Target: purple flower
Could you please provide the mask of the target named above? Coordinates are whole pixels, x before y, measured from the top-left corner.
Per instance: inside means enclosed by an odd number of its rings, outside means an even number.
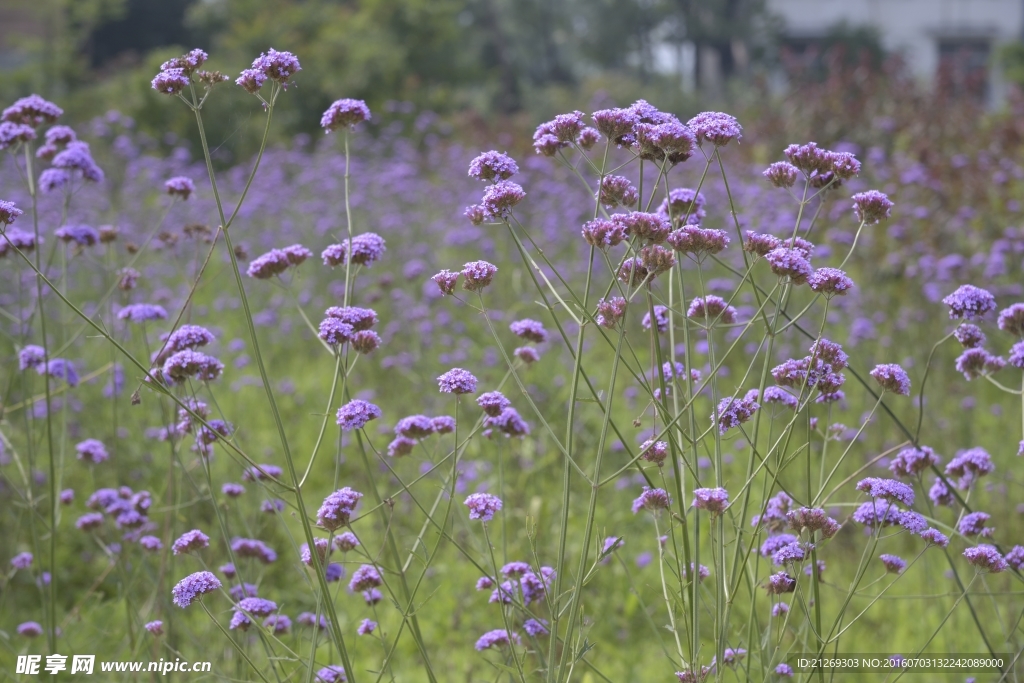
[[[634,500],[631,508],[634,515],[642,509],[648,510],[656,514],[661,510],[668,510],[671,504],[671,499],[665,489],[644,487],[640,496]]]
[[[702,112],[688,121],[687,126],[694,131],[698,145],[706,140],[718,147],[726,146],[732,140],[740,140],[742,136],[742,128],[738,122],[733,116],[720,112]]]
[[[12,224],[17,218],[23,214],[23,211],[18,208],[13,202],[0,200],[0,223],[7,225]]]
[[[223,586],[218,578],[208,571],[200,571],[187,576],[177,583],[172,590],[173,602],[181,608],[187,608],[196,598],[219,589]]]
[[[32,127],[22,124],[18,124],[5,121],[0,124],[0,150],[8,149],[22,142],[28,142],[36,138],[36,134]]]
[[[509,327],[512,332],[519,337],[537,343],[541,343],[547,340],[547,333],[542,323],[538,321],[530,319],[522,319],[511,323]]]
[[[797,398],[781,387],[777,386],[770,386],[765,388],[762,400],[766,403],[778,403],[795,410],[798,404]]]
[[[54,233],[56,237],[67,243],[73,242],[81,247],[92,246],[98,243],[99,239],[99,234],[95,229],[87,225],[79,224],[77,225],[66,225],[59,228]]]
[[[797,285],[807,283],[813,272],[812,267],[802,251],[796,248],[780,247],[768,252],[765,256],[773,273],[782,278],[788,278],[792,284]]]
[[[796,581],[787,572],[779,572],[769,577],[766,587],[768,595],[783,594],[795,591]]]
[[[349,584],[349,588],[355,592],[363,592],[382,585],[382,580],[379,572],[373,565],[363,564],[354,572]]]
[[[354,334],[354,330],[352,326],[335,317],[327,317],[319,323],[318,334],[319,338],[329,345],[336,346],[344,344],[351,340]]]
[[[347,677],[344,668],[339,665],[329,665],[318,670],[315,679],[316,683],[346,683]]]
[[[492,150],[481,154],[473,159],[470,163],[468,173],[469,177],[483,181],[500,180],[506,180],[519,172],[518,166],[514,160],[506,154]]]
[[[1005,367],[1006,361],[999,357],[994,356],[983,348],[968,348],[955,360],[955,368],[962,373],[966,380],[970,381],[984,375],[993,373]]]
[[[920,473],[931,466],[938,464],[940,460],[932,448],[927,446],[915,447],[911,446],[901,450],[889,465],[889,469],[897,476],[904,477],[912,476]]]
[[[37,622],[30,621],[28,622],[23,622],[17,626],[16,630],[19,635],[29,638],[37,637],[43,633],[43,627]]]
[[[302,69],[300,63],[292,53],[285,51],[280,51],[270,48],[267,52],[263,53],[253,61],[251,68],[262,73],[268,78],[277,81],[286,87],[289,78]]]
[[[10,561],[11,566],[16,570],[22,570],[29,569],[33,561],[33,554],[25,551],[14,556]]]
[[[163,543],[158,537],[150,535],[140,537],[139,541],[139,545],[144,549],[150,552],[157,552],[163,548]]]
[[[257,69],[246,69],[241,72],[239,77],[234,82],[251,94],[255,94],[260,90],[267,79],[267,75]]]
[[[879,557],[885,567],[887,572],[898,574],[902,573],[906,567],[906,562],[901,558],[895,555],[887,554],[882,554]]]
[[[63,110],[53,103],[48,101],[36,94],[32,94],[17,100],[10,106],[4,109],[0,117],[1,121],[21,124],[36,127],[44,123],[53,123],[63,114]]]
[[[597,130],[607,138],[621,144],[618,139],[630,132],[639,119],[637,115],[629,109],[616,108],[595,111],[592,115]]]
[[[82,531],[85,531],[97,528],[102,525],[104,519],[102,513],[87,513],[76,520],[76,528]]]
[[[982,544],[976,547],[967,548],[963,554],[970,564],[982,570],[986,570],[995,573],[1001,572],[1007,569],[1008,563],[1002,556],[995,547],[986,544]]]
[[[744,251],[756,254],[760,256],[767,256],[767,254],[781,247],[782,241],[773,235],[746,231],[746,239],[743,246]]]
[[[193,182],[189,177],[179,176],[170,179],[166,181],[164,186],[167,194],[173,196],[180,196],[183,200],[187,200],[191,194],[195,191],[195,186]]]
[[[220,361],[213,357],[197,351],[187,349],[175,353],[167,359],[162,368],[163,374],[170,382],[179,383],[183,382],[189,377],[195,377],[201,381],[211,381],[220,376],[224,366]]]
[[[262,464],[248,468],[243,474],[242,481],[261,481],[271,479],[280,479],[283,473],[282,469],[278,466],[267,464]]]
[[[237,610],[243,611],[254,616],[267,616],[277,611],[278,607],[276,603],[270,600],[257,597],[247,597],[239,601],[236,606]]]
[[[958,528],[959,533],[965,536],[975,536],[979,535],[985,537],[990,537],[994,529],[983,525],[990,519],[990,515],[980,511],[967,514],[962,517],[959,523]]]
[[[1009,358],[1009,363],[1014,367],[1020,369],[1024,369],[1024,341],[1019,341],[1011,347]]]
[[[502,647],[510,645],[510,632],[502,629],[495,629],[484,634],[476,641],[475,648],[478,652],[495,647]],[[511,642],[517,645],[521,643],[521,639],[517,633],[511,631]]]
[[[854,284],[844,271],[834,268],[825,267],[816,269],[808,280],[809,285],[811,289],[824,295],[828,298],[838,295],[845,295],[848,290],[852,288]]]
[[[143,304],[131,304],[121,309],[118,313],[118,319],[137,324],[167,319],[168,315],[165,309],[158,305],[141,303]]]
[[[495,391],[482,393],[477,399],[477,403],[484,411],[488,416],[498,416],[506,408],[510,407],[511,403],[501,392]]]
[[[710,574],[709,568],[704,565],[700,565],[696,567],[696,576],[698,583],[702,583]],[[694,571],[694,563],[691,562],[689,567],[683,567],[682,573],[683,577],[689,579]]]
[[[642,263],[640,259],[632,258],[628,258],[624,260],[617,273],[618,280],[627,285],[637,286],[647,281],[650,274],[646,266]]]
[[[54,168],[63,170],[70,174],[77,171],[85,181],[100,182],[104,179],[104,173],[96,164],[91,155],[89,146],[86,142],[76,141],[68,144],[66,149],[56,155],[51,163]]]
[[[541,619],[535,619],[531,618],[526,620],[523,625],[523,629],[532,637],[537,637],[549,634],[547,626],[548,621]]]
[[[495,584],[493,579],[489,577],[485,576],[478,579],[476,583],[476,590],[481,591],[488,590],[494,587]]]
[[[276,635],[286,634],[290,631],[292,624],[291,619],[287,616],[283,614],[272,614],[265,619],[263,623],[264,628],[269,630]]]
[[[798,531],[806,529],[812,533],[819,530],[825,539],[831,538],[838,532],[840,525],[836,520],[828,516],[824,509],[801,507],[786,514],[787,521],[792,528]]]
[[[64,380],[71,387],[77,386],[79,382],[79,377],[73,363],[67,359],[59,358],[53,358],[47,362],[46,369],[46,374],[52,377]],[[35,369],[39,372],[39,368]]]
[[[378,406],[363,400],[355,399],[339,408],[337,414],[337,423],[343,431],[350,431],[361,428],[368,422],[382,416],[382,411]]]
[[[665,241],[671,232],[672,227],[670,222],[658,214],[638,211],[632,211],[627,214],[613,214],[612,221],[621,224],[627,234],[652,243],[660,243]]]
[[[899,516],[899,524],[913,534],[920,534],[928,528],[928,524],[924,516],[916,512],[910,511],[902,511]]]
[[[669,325],[668,308],[661,305],[655,305],[653,308],[658,332],[661,333],[667,331]],[[646,312],[642,321],[642,325],[645,330],[651,330],[651,312]]]
[[[460,273],[463,278],[463,287],[468,291],[481,291],[490,284],[498,268],[487,261],[480,260],[466,263]]]
[[[969,320],[982,317],[989,312],[995,310],[996,304],[994,296],[986,290],[968,284],[961,286],[942,300],[942,303],[948,306],[950,319],[965,319]]]
[[[691,254],[700,258],[707,254],[716,254],[724,250],[730,244],[730,239],[723,230],[702,228],[695,225],[686,225],[670,233],[666,240],[674,249],[683,253]]]
[[[332,549],[328,539],[320,538],[315,538],[314,544],[320,564],[323,565]],[[312,554],[309,545],[305,543],[300,547],[300,559],[302,563],[308,566],[313,566]]]
[[[201,49],[196,48],[185,54],[167,61],[160,66],[161,70],[176,69],[182,69],[188,73],[191,73],[203,65],[208,60],[208,54]]]
[[[347,525],[351,516],[363,494],[348,487],[344,487],[328,495],[324,500],[317,514],[317,524],[323,528],[332,531]]]
[[[691,224],[698,224],[706,215],[706,200],[703,194],[693,189],[687,188],[675,188],[670,191],[668,196],[659,207],[659,213],[673,220],[685,218],[684,223]]]
[[[776,666],[774,670],[777,675],[785,677],[792,677],[794,673],[793,669],[789,664],[785,663],[781,663]]]
[[[953,494],[942,480],[936,477],[935,481],[929,491],[929,498],[935,505],[946,506],[951,506],[956,499]]]
[[[469,509],[469,518],[472,520],[479,520],[483,522],[488,522],[492,520],[495,513],[501,510],[503,505],[501,499],[496,496],[485,493],[473,493],[466,498],[464,503]]]
[[[23,371],[29,369],[38,369],[44,365],[46,352],[43,347],[36,345],[27,345],[19,351],[19,369]]]
[[[721,400],[715,413],[711,416],[713,422],[717,423],[720,433],[724,434],[730,429],[737,427],[741,424],[747,422],[760,407],[756,399],[758,391],[752,388],[743,398],[728,397]]]
[[[476,377],[466,370],[459,368],[454,368],[440,375],[437,379],[440,392],[445,393],[463,394],[476,392],[477,381]]]
[[[953,334],[957,341],[965,348],[973,348],[980,347],[986,342],[986,335],[980,328],[975,325],[969,323],[965,323],[957,327]]]
[[[642,459],[656,464],[662,467],[664,461],[668,455],[669,447],[668,443],[663,441],[655,441],[652,439],[644,442],[640,447],[641,455]]]
[[[75,449],[77,455],[77,459],[94,464],[97,464],[108,459],[109,455],[104,444],[100,441],[96,439],[87,439],[76,444]]]
[[[934,545],[945,548],[949,544],[949,539],[944,534],[933,528],[930,528],[920,533],[920,537],[930,545]]]
[[[1024,303],[1015,303],[1000,312],[998,318],[998,328],[1016,337],[1024,337]]]
[[[496,429],[501,432],[510,437],[515,436],[521,437],[530,434],[529,425],[525,422],[514,408],[508,407],[501,411],[497,416],[488,416],[484,421],[485,430],[483,435],[488,436],[491,429]]]
[[[614,328],[624,315],[627,307],[627,301],[621,297],[614,297],[607,300],[602,298],[598,303],[596,321],[598,325],[608,328]]]
[[[384,239],[375,233],[364,233],[351,238],[352,263],[369,266],[381,258],[386,250],[386,244]],[[346,263],[350,240],[346,239],[339,243],[328,246],[322,253],[323,265],[336,266]]]
[[[1010,567],[1016,570],[1021,570],[1024,566],[1024,546],[1016,545],[1004,556],[1004,558]]]
[[[722,513],[728,505],[728,501],[729,495],[727,489],[720,488],[699,488],[694,491],[694,499],[692,503],[692,507],[709,511],[714,515]]]
[[[163,94],[172,95],[177,95],[190,86],[190,79],[185,73],[183,69],[175,68],[160,71],[152,80],[151,83],[151,88]]]
[[[586,222],[583,226],[581,232],[584,239],[590,245],[603,249],[616,246],[626,239],[627,235],[625,227],[621,223],[600,218]]]
[[[947,465],[945,469],[945,475],[960,477],[959,486],[966,489],[978,477],[991,473],[994,469],[994,465],[991,460],[991,456],[982,448],[976,447],[957,454]]]
[[[370,635],[375,631],[378,625],[378,623],[367,618],[362,620],[362,621],[357,628],[357,635]]]
[[[345,98],[334,101],[322,116],[320,124],[324,129],[326,133],[342,128],[355,126],[357,124],[371,119],[371,112],[363,100]]]
[[[173,555],[184,554],[209,547],[209,537],[196,528],[183,534],[172,544]]]
[[[453,432],[456,426],[456,422],[454,418],[450,416],[438,416],[431,419],[433,429],[436,434],[445,434]]]
[[[153,635],[159,636],[163,634],[163,622],[159,620],[157,620],[146,623],[144,627],[147,631]]]
[[[70,505],[74,501],[75,493],[74,489],[67,488],[61,491],[59,495],[60,502],[65,505]]]
[[[788,613],[790,609],[788,604],[781,601],[773,605],[771,613],[773,617],[779,617],[783,616]]]
[[[879,364],[869,373],[878,383],[882,389],[900,395],[909,395],[911,386],[909,377],[905,371],[897,364]]]
[[[442,270],[430,279],[435,282],[443,295],[453,295],[455,286],[460,273],[454,273],[448,270]]]
[[[866,192],[854,194],[852,198],[854,205],[854,214],[859,221],[868,224],[876,224],[890,216],[893,203],[885,194],[875,190],[870,190]]]
[[[632,207],[636,205],[639,199],[638,189],[625,177],[612,175],[604,178],[601,184],[598,199],[606,208],[611,209],[617,206]]]
[[[775,162],[770,165],[762,174],[772,185],[778,188],[791,188],[795,183],[799,173],[799,169],[787,162]]]
[[[331,622],[322,615],[318,616],[310,612],[302,612],[297,616],[296,620],[300,625],[312,627],[316,627],[321,630],[328,628]]]
[[[262,541],[257,539],[234,538],[231,543],[231,547],[234,554],[239,557],[256,559],[264,564],[269,564],[277,560],[277,553]]]
[[[915,498],[914,490],[908,485],[893,479],[885,479],[873,477],[869,477],[859,481],[856,486],[857,491],[866,492],[871,497],[888,501],[892,503],[900,503],[908,507],[912,506]]]
[[[355,535],[351,531],[346,531],[335,537],[334,541],[337,549],[343,552],[347,552],[352,550],[360,545],[360,543]]]
[[[511,209],[526,197],[526,193],[519,184],[507,180],[502,180],[486,188],[480,203],[486,218],[507,219],[511,214]]]
[[[734,324],[737,319],[737,311],[722,298],[715,295],[694,298],[687,311],[687,316],[693,319],[706,319],[708,323],[719,322],[726,324]]]

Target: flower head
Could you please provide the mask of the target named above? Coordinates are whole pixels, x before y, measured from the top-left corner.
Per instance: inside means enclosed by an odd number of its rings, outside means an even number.
[[[1017,337],[1024,337],[1024,303],[1015,303],[1000,312],[998,318],[998,328]]]
[[[382,580],[379,572],[373,565],[363,564],[354,572],[349,584],[349,588],[355,592],[363,592],[382,585]]]
[[[209,571],[200,571],[187,576],[177,583],[172,590],[173,602],[181,608],[187,607],[197,598],[221,588],[223,584]]]
[[[967,548],[963,554],[970,564],[980,569],[995,573],[1001,572],[1006,570],[1008,566],[1007,562],[994,546],[984,544],[975,547]]]
[[[740,140],[742,136],[742,128],[738,122],[733,116],[720,112],[702,112],[688,121],[687,125],[696,135],[697,144],[701,144],[706,140],[718,147],[724,146],[733,140]]]
[[[854,214],[858,220],[868,224],[875,224],[890,216],[893,203],[885,194],[875,190],[870,190],[866,192],[854,194],[852,198],[854,203]]]
[[[350,99],[346,98],[338,100],[332,103],[322,116],[320,124],[324,128],[326,133],[343,128],[352,127],[371,118],[371,112],[363,100]]]
[[[472,520],[479,520],[485,522],[491,521],[495,513],[503,508],[501,499],[496,496],[485,493],[473,493],[466,498],[464,503],[469,509],[469,518]]]
[[[904,369],[897,364],[879,364],[869,373],[878,383],[884,391],[889,391],[896,394],[905,396],[909,395],[911,386],[909,377]]]
[[[933,449],[927,446],[911,446],[901,450],[889,465],[889,469],[897,476],[908,477],[915,475],[938,463],[940,459],[935,453]]]
[[[360,399],[355,399],[340,407],[337,413],[337,424],[341,427],[343,431],[350,431],[361,428],[368,422],[382,416],[382,410],[376,405]]]
[[[479,260],[464,264],[463,269],[460,274],[463,278],[463,287],[468,291],[481,291],[490,284],[498,268],[487,261]]]
[[[828,297],[839,295],[845,295],[854,285],[853,281],[844,271],[834,268],[825,267],[815,270],[808,280],[809,285],[812,290],[820,293]]]
[[[965,319],[969,320],[982,317],[989,312],[995,310],[996,304],[994,296],[986,290],[969,284],[961,286],[941,301],[949,307],[949,319]]]
[[[109,458],[109,454],[105,446],[102,441],[95,439],[87,439],[76,444],[75,448],[77,459],[94,464],[102,462]]]
[[[518,645],[522,642],[517,633],[507,631],[503,629],[496,629],[483,634],[477,641],[475,647],[476,651],[481,651],[495,647],[502,647],[507,646],[511,643]]]
[[[348,487],[345,487],[327,495],[317,513],[317,524],[323,528],[333,531],[348,524],[350,518],[363,494]]]
[[[196,528],[181,535],[172,545],[173,555],[184,554],[209,547],[209,537],[201,531]]]
[[[376,261],[381,259],[386,249],[386,244],[384,239],[374,232],[357,235],[338,244],[329,245],[322,253],[323,265],[335,266],[345,264],[348,258],[349,248],[351,242],[351,261],[355,264],[369,266]]]
[[[702,297],[697,297],[691,302],[686,315],[693,319],[706,320],[708,324],[715,322],[727,324],[734,324],[737,319],[737,311],[722,298],[716,295],[709,295]]]
[[[908,485],[893,479],[885,479],[873,477],[869,477],[859,481],[856,486],[856,490],[868,493],[872,498],[885,500],[891,503],[900,503],[908,507],[912,506],[915,498],[914,490]]]
[[[470,177],[483,181],[506,180],[519,172],[518,166],[514,160],[506,154],[492,150],[481,154],[473,159],[470,163],[468,173]]]
[[[503,180],[486,187],[480,205],[483,210],[485,218],[506,219],[511,215],[511,210],[526,197],[526,193],[520,185],[508,180]]]
[[[799,173],[799,169],[793,165],[787,162],[775,162],[770,165],[762,174],[772,185],[778,188],[791,188],[795,183]]]
[[[660,511],[669,509],[671,503],[671,499],[665,489],[644,487],[640,496],[634,500],[631,509],[634,514],[643,509],[656,513]]]
[[[454,368],[440,375],[437,379],[441,393],[450,393],[459,394],[472,393],[476,391],[477,381],[476,377],[466,370],[459,368]]]
[[[30,126],[34,128],[46,123],[53,123],[63,114],[63,110],[53,103],[48,101],[36,94],[32,94],[17,100],[10,106],[4,109],[0,117],[1,121]]]
[[[813,274],[813,268],[801,249],[785,247],[779,247],[768,252],[765,256],[773,273],[782,278],[788,278],[793,284],[798,285],[806,283]]]

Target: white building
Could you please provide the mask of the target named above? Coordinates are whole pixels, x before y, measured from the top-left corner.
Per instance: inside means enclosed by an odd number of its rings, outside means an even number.
[[[836,26],[844,23],[849,27],[870,26],[877,30],[886,51],[901,53],[909,68],[922,82],[933,83],[940,75],[993,103],[1001,101],[1005,90],[994,58],[999,44],[1024,39],[1024,0],[767,0],[767,9],[784,21],[784,36],[797,45],[823,38]]]

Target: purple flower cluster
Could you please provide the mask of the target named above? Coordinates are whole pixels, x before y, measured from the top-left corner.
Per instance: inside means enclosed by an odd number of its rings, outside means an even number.
[[[348,487],[345,487],[327,495],[317,513],[317,524],[323,528],[332,531],[347,525],[351,516],[363,494]]]

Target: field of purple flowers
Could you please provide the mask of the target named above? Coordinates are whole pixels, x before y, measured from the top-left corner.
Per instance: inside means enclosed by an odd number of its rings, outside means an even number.
[[[1024,641],[1022,482],[1014,473],[1024,448],[1024,173],[1012,125],[978,127],[972,137],[945,136],[878,114],[849,141],[807,142],[825,133],[812,128],[776,147],[774,124],[708,111],[685,122],[645,101],[559,115],[525,139],[472,147],[425,113],[340,99],[323,116],[324,137],[265,149],[247,163],[220,169],[211,146],[150,139],[117,111],[74,130],[62,124],[59,106],[34,96],[9,104],[0,122],[0,497],[0,670],[11,676],[21,655],[92,653],[109,660],[210,660],[214,679],[330,681],[558,681],[849,680],[867,674],[795,671],[796,653],[1000,657],[1002,670],[929,674],[929,680],[1018,680]],[[152,84],[169,107],[191,107],[202,131],[202,103],[223,88],[242,87],[264,102],[266,128],[300,65],[294,55],[270,50],[232,82],[201,69],[206,54],[196,50],[166,64]]]

